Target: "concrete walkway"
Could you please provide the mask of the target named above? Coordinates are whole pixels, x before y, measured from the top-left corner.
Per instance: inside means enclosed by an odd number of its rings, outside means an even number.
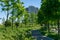
[[[31,33],[32,31],[32,35],[35,39],[40,40],[54,40],[52,38],[46,37],[41,34],[39,30],[32,30]]]

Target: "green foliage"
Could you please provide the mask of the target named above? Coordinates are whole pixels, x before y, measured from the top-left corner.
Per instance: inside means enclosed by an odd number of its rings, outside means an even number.
[[[42,22],[42,21],[46,22],[46,21],[50,22],[48,21],[53,20],[55,21],[57,19],[58,19],[60,13],[58,13],[59,8],[60,8],[59,4],[60,4],[58,0],[42,0],[42,4],[40,9],[38,13],[38,22]],[[41,21],[39,21],[39,20],[40,20]]]
[[[50,37],[54,39],[57,40],[57,38],[60,38],[60,37],[57,37],[60,36],[60,35],[57,36],[57,34],[54,34],[54,35],[50,33],[47,33],[47,27],[48,27],[48,30],[51,30],[49,29],[50,28],[50,24],[52,24],[51,21],[54,22],[57,24],[58,23],[58,30],[59,30],[59,21],[60,21],[60,0],[42,0],[42,4],[40,10],[38,11],[38,15],[37,14],[31,13],[29,15],[28,12],[25,10],[24,6],[22,4],[25,4],[19,0],[0,0],[1,4],[0,5],[2,6],[2,11],[7,11],[7,16],[6,17],[7,17],[6,21],[3,19],[3,21],[5,21],[5,22],[2,23],[5,25],[6,28],[4,28],[4,26],[0,25],[2,28],[0,28],[0,40],[35,40],[32,37],[31,33],[28,34],[28,32],[25,32],[30,30],[36,30],[36,29],[40,29],[40,31],[43,35],[46,35],[47,34],[48,37]],[[44,24],[44,26],[42,27],[40,25],[36,24],[37,22],[38,21],[39,24]],[[10,16],[11,20],[7,18],[9,17],[9,14],[11,14],[11,16]],[[13,25],[13,30],[12,30],[12,27],[10,27],[11,26],[11,23]],[[23,17],[20,24],[20,22],[21,17]],[[37,19],[37,16],[38,16],[38,19]],[[36,19],[38,20],[36,21]],[[12,23],[10,21],[12,21]],[[57,20],[58,22],[56,22]],[[17,26],[15,27],[15,26]],[[18,27],[18,26],[20,26]],[[46,25],[47,25],[47,26]],[[22,27],[21,27],[22,26]],[[17,27],[17,28],[16,28]]]
[[[59,38],[57,34],[53,34],[52,33],[48,34],[48,37],[55,39],[53,40],[58,40],[58,38]]]
[[[15,22],[16,27],[18,27],[19,26],[19,22]]]
[[[4,23],[5,27],[11,26],[11,22],[8,20],[7,19]]]
[[[44,16],[41,10],[39,10],[38,13],[37,17],[38,16],[37,22],[38,21],[39,24],[43,23],[45,21]]]
[[[0,25],[0,40],[34,40],[32,37],[31,32],[28,31],[36,29],[37,30],[37,26],[35,29],[35,25],[34,27],[29,26],[31,27],[26,26],[28,27],[20,27],[20,25],[17,29],[14,25],[13,31],[11,26],[10,28],[9,26],[5,28],[5,27]],[[23,26],[23,25],[22,24],[22,26]]]
[[[50,30],[50,26],[49,25],[50,25],[50,21],[54,22],[53,21],[56,22],[57,21],[57,23],[56,23],[58,25],[57,27],[58,27],[58,31],[59,31],[59,28],[60,28],[59,25],[60,22],[59,21],[60,20],[60,10],[59,9],[60,9],[60,3],[59,0],[42,0],[42,4],[41,7],[38,13],[38,22],[40,24],[42,23],[42,24],[46,24],[48,28],[48,34]],[[58,35],[60,32],[58,32]],[[57,23],[58,23],[58,24]],[[44,29],[43,30],[44,30]]]
[[[7,17],[6,15],[7,20],[6,18],[7,21],[10,13],[8,12],[12,9],[11,8],[10,0],[0,0],[0,4],[2,4],[0,6],[2,7],[2,11],[6,11],[7,13]]]
[[[43,27],[39,27],[41,28],[39,29],[42,35],[48,34],[47,33],[47,27],[45,26],[41,26]]]

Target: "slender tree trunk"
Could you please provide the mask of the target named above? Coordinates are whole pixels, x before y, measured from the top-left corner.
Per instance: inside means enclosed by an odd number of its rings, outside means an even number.
[[[5,20],[8,20],[9,12],[7,9],[7,19]]]
[[[48,22],[44,25],[48,28],[47,29],[48,35],[50,32],[49,22]]]
[[[45,26],[47,30],[47,23],[44,23],[44,28]]]
[[[44,27],[47,29],[48,35],[50,32],[49,22],[45,22],[44,25]]]
[[[12,19],[12,30],[13,28],[13,17],[14,13],[13,15],[14,11],[14,10],[13,8]]]
[[[14,13],[14,9],[13,7],[12,18],[12,30],[13,28],[13,19]],[[14,8],[14,5],[13,6]]]
[[[18,21],[16,22],[18,22],[18,26],[16,27],[20,26],[20,21],[18,17]]]
[[[49,21],[47,24],[47,29],[49,35],[50,32]]]
[[[12,19],[12,30],[13,28],[13,18]],[[12,16],[13,17],[13,13]]]
[[[58,40],[60,39],[59,37],[60,35],[60,28],[59,23],[60,25],[59,20],[60,19],[57,20],[58,24],[57,22],[58,28]]]

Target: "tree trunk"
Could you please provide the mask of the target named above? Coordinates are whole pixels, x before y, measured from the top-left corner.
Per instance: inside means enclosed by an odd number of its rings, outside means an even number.
[[[50,33],[50,32],[49,21],[48,24],[48,33]]]
[[[44,23],[44,27],[46,27],[48,34],[50,33],[49,22],[45,22],[47,23]]]
[[[47,24],[48,35],[50,32],[49,21]]]
[[[7,9],[7,19],[5,20],[8,20],[9,12]]]
[[[13,28],[13,18],[12,19],[12,30]],[[13,15],[11,16],[13,17]]]
[[[59,24],[59,19],[57,20],[58,30],[58,40],[60,39],[59,37],[60,35],[60,25],[59,27],[60,22]]]

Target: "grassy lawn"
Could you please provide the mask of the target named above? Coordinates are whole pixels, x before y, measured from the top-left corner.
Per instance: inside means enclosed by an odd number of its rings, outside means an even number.
[[[56,33],[52,33],[48,34],[48,32],[40,28],[43,27],[42,26],[34,24],[32,25],[25,25],[23,24],[18,27],[14,26],[13,25],[13,29],[10,25],[10,27],[5,27],[2,25],[0,25],[0,40],[34,40],[31,35],[27,35],[27,32],[33,30],[39,30],[40,29],[40,32],[43,33],[41,34],[46,36],[54,39],[57,40],[58,37]]]
[[[33,27],[31,26],[26,26],[28,25],[24,26],[23,24],[23,27],[17,27],[19,28],[13,27],[13,30],[12,27],[5,27],[2,25],[0,25],[0,40],[32,40],[32,38],[30,36],[29,39],[26,35],[26,31],[32,30],[36,30],[40,28],[40,26],[38,25],[33,25]]]

